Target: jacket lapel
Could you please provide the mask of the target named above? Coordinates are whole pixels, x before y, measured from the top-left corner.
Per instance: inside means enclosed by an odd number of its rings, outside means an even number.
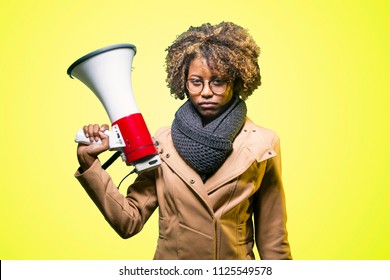
[[[157,147],[161,157],[161,160],[165,162],[185,183],[188,187],[192,189],[204,203],[208,208],[209,212],[213,215],[214,213],[209,200],[208,193],[207,193],[202,180],[198,173],[193,170],[182,158],[178,153],[173,144],[171,137],[170,131],[169,129],[169,133],[165,133],[162,137],[161,142]]]
[[[275,156],[276,152],[272,149],[271,143],[267,143],[261,133],[260,129],[249,120],[248,119],[242,130],[236,138],[233,144],[233,152],[226,160],[224,164],[219,168],[215,174],[206,181],[205,186],[207,193],[213,192],[214,191],[246,171],[252,164],[255,160],[259,162],[263,161]]]

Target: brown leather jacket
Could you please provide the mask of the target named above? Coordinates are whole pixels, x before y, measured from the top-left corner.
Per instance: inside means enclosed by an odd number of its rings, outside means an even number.
[[[286,224],[286,211],[284,193],[281,177],[281,169],[279,139],[274,132],[258,126],[248,119],[233,144],[233,152],[215,174],[204,183],[196,172],[185,163],[174,148],[169,127],[160,129],[155,136],[162,161],[162,165],[157,170],[140,174],[128,190],[127,198],[120,194],[109,176],[97,161],[83,173],[76,172],[76,176],[109,223],[122,238],[128,238],[138,233],[158,206],[159,212],[159,237],[154,259],[254,259],[253,247],[255,241],[262,259],[292,259],[287,235]]]

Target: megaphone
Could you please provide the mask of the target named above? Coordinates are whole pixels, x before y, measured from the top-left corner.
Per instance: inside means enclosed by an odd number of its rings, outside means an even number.
[[[97,97],[103,105],[109,117],[112,124],[111,130],[105,133],[109,135],[109,149],[121,151],[122,159],[129,165],[134,165],[137,172],[155,168],[161,164],[160,158],[152,138],[149,132],[143,117],[138,108],[134,97],[131,76],[132,62],[136,52],[136,47],[131,44],[118,44],[96,50],[78,59],[68,68],[67,73],[71,78],[76,78],[86,85]],[[87,144],[91,144],[89,138],[86,138],[82,129],[78,130],[74,141]]]

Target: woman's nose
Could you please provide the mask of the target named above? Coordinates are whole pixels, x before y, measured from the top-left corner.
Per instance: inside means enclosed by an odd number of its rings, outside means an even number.
[[[204,85],[202,92],[201,90],[201,95],[204,97],[209,97],[213,96],[213,93],[209,85],[209,83],[205,82]]]

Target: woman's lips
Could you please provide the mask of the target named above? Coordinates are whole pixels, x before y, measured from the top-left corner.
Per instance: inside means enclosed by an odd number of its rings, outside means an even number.
[[[211,109],[215,108],[217,104],[213,102],[202,102],[198,104],[200,108],[201,107],[203,109]]]

